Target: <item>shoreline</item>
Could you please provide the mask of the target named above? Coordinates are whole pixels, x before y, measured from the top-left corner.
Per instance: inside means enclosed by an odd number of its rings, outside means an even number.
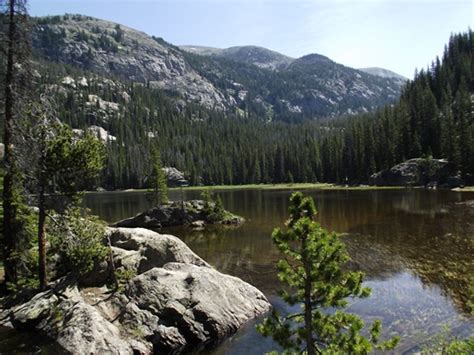
[[[359,185],[340,185],[328,183],[295,183],[291,184],[287,183],[282,183],[278,184],[254,184],[232,185],[215,185],[197,186],[175,187],[169,187],[167,191],[189,191],[212,190],[216,191],[239,190],[315,190],[338,191],[358,191],[381,190],[423,189],[426,189],[422,186],[381,186]],[[86,194],[112,193],[137,192],[145,192],[150,191],[147,189],[126,189],[122,190],[87,191]],[[458,192],[474,192],[474,186],[467,186],[463,188],[446,189],[442,188],[438,190]]]

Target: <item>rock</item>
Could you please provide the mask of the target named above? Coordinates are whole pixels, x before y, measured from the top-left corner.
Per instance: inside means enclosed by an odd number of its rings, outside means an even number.
[[[390,169],[381,171],[372,175],[369,180],[370,185],[383,186],[425,186],[431,188],[435,188],[439,186],[444,187],[453,187],[460,186],[462,179],[455,177],[452,164],[443,159],[431,159],[415,158],[396,165]]]
[[[91,133],[98,137],[101,141],[105,142],[109,142],[114,141],[117,139],[115,136],[111,135],[103,128],[99,126],[92,125],[86,129]]]
[[[114,141],[117,139],[115,136],[111,135],[103,128],[99,126],[93,125],[89,127],[88,126],[87,131],[92,134],[105,143]],[[72,130],[76,137],[82,138],[84,135],[84,130],[80,129],[74,129]],[[98,187],[98,191],[100,191],[99,189]]]
[[[142,273],[156,267],[161,267],[170,262],[174,262],[197,265],[198,266],[210,267],[211,266],[198,256],[183,242],[178,238],[172,235],[160,234],[146,229],[140,228],[128,229],[130,228],[108,228],[108,233],[113,247],[116,262],[118,266],[123,266],[129,269],[136,270],[138,274]]]
[[[212,268],[180,263],[169,263],[160,268],[153,268],[131,280],[126,291],[129,302],[136,304],[141,310],[150,311],[159,317],[161,324],[176,328],[179,333],[186,341],[187,346],[221,338],[233,333],[243,324],[249,320],[268,311],[270,306],[264,295],[259,290],[235,277],[223,274]],[[174,349],[182,346],[181,336],[176,336],[173,328],[173,338],[167,336],[167,347]],[[141,319],[135,315],[132,319]],[[158,335],[159,340],[163,335]]]
[[[86,102],[86,106],[91,107],[95,107],[103,111],[108,112],[118,112],[120,107],[118,103],[102,100],[99,96],[91,94],[89,94],[88,97],[88,101]]]
[[[125,103],[129,103],[130,101],[130,96],[126,91],[122,91],[120,94],[121,98],[123,99]]]
[[[86,274],[80,277],[78,281],[81,286],[90,287],[103,285],[110,279],[111,273],[110,265],[106,260],[101,262],[96,262],[92,270]]]
[[[63,78],[61,82],[62,85],[68,86],[72,88],[76,88],[75,80],[71,77],[69,76],[67,76]]]
[[[18,329],[27,330],[32,329],[42,320],[46,318],[51,314],[52,310],[59,300],[57,296],[51,291],[47,291],[36,295],[29,301],[14,309],[11,314],[11,323]]]
[[[157,351],[157,352],[170,353],[178,352],[186,346],[186,339],[184,338],[176,327],[168,327],[160,325],[157,332],[151,339],[151,341],[154,345]]]
[[[41,332],[52,339],[67,352],[73,354],[96,354],[100,353],[133,354],[132,346],[125,340],[121,338],[119,328],[102,317],[98,310],[84,301],[77,287],[71,285],[68,280],[63,280],[51,289],[38,294],[27,302],[10,309],[11,324],[18,330],[32,330]]]
[[[185,179],[184,174],[184,173],[173,167],[164,167],[163,170],[166,176],[168,186],[175,187],[185,186],[189,186],[189,182]]]
[[[86,87],[88,87],[88,82],[86,78],[84,77],[83,77],[78,81],[78,85],[85,88]]]
[[[461,188],[465,186],[465,183],[461,176],[457,175],[455,176],[449,176],[445,179],[444,183],[442,183],[441,187],[450,188],[457,188],[461,187]]]
[[[183,225],[190,225],[194,222],[199,221],[203,221],[208,224],[216,224],[239,225],[245,220],[242,217],[234,215],[226,210],[220,220],[215,220],[212,214],[213,202],[209,203],[212,208],[206,209],[206,201],[198,200],[191,200],[189,201],[177,201],[167,204],[160,205],[130,218],[125,219],[114,224],[115,227],[124,227],[133,228],[138,227],[156,229],[164,227]]]
[[[83,301],[65,300],[58,304],[56,319],[52,319],[43,327],[39,329],[44,331],[66,350],[73,354],[101,354],[105,353],[120,354],[132,354],[133,352],[131,345],[121,337],[119,328],[102,317],[98,310]]]
[[[202,220],[199,220],[192,222],[191,225],[193,228],[198,229],[203,229],[205,227],[206,223],[206,222]]]
[[[106,287],[81,289],[77,287],[77,280],[70,276],[56,281],[50,290],[37,294],[28,301],[13,306],[5,299],[0,299],[0,319],[2,325],[21,330],[25,329],[40,332],[52,339],[67,353],[76,354],[142,354],[182,352],[217,341],[233,333],[247,321],[268,311],[271,306],[263,294],[254,287],[235,277],[220,273],[195,254],[179,239],[170,235],[164,235],[144,229],[109,228],[108,232],[118,266],[134,268],[138,275],[132,278],[127,284],[124,293],[110,293]]]

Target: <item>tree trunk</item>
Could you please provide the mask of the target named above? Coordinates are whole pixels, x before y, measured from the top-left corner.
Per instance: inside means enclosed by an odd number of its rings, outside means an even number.
[[[312,288],[311,273],[311,261],[307,259],[306,250],[307,247],[306,242],[306,238],[303,241],[303,262],[305,273],[304,301],[304,315],[306,335],[307,353],[309,355],[315,355],[316,352],[314,339],[313,337],[312,316],[311,293]]]
[[[109,262],[111,269],[112,277],[116,291],[118,290],[120,285],[119,284],[117,277],[115,265],[113,255],[112,245],[110,240],[110,236],[108,234],[107,237],[107,241],[109,249]]]
[[[38,267],[40,287],[41,290],[45,290],[47,284],[46,261],[46,246],[45,223],[46,216],[45,205],[45,195],[43,186],[42,186],[39,193],[39,197],[38,232],[38,236],[39,258],[39,262]]]
[[[17,251],[17,242],[15,232],[16,209],[13,202],[14,196],[14,185],[15,165],[12,141],[14,96],[13,92],[14,72],[13,74],[15,36],[16,26],[14,17],[16,1],[10,0],[8,10],[9,23],[7,39],[7,56],[6,71],[4,89],[5,101],[4,124],[4,158],[5,174],[3,184],[3,232],[4,248],[3,252],[5,276],[5,284],[17,284],[18,278],[17,262],[15,254]]]

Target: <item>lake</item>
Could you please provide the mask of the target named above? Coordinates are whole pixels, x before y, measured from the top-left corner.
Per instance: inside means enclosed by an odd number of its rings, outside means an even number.
[[[367,190],[305,191],[315,199],[320,224],[324,227],[344,234],[343,238],[352,259],[348,268],[361,270],[366,274],[365,285],[372,288],[372,297],[352,302],[348,309],[368,322],[381,318],[384,328],[383,335],[401,335],[402,341],[396,352],[414,352],[431,336],[441,331],[444,325],[448,325],[452,333],[463,337],[474,334],[474,318],[468,314],[469,277],[474,276],[474,208],[462,203],[474,199],[474,193],[412,189],[396,190]],[[273,227],[282,226],[287,217],[288,200],[291,190],[221,190],[216,192],[222,199],[225,208],[246,218],[244,226],[229,228],[213,227],[200,232],[183,227],[164,230],[181,238],[190,248],[220,271],[239,277],[262,290],[277,309],[284,312],[289,310],[276,294],[281,287],[277,279],[275,265],[280,255],[270,240]],[[132,216],[151,207],[151,203],[144,192],[89,193],[84,201],[93,212],[109,222]],[[276,348],[271,339],[262,338],[253,328],[257,321],[250,323],[233,336],[207,352],[215,354],[261,354]],[[200,191],[171,191],[170,200],[199,199]]]

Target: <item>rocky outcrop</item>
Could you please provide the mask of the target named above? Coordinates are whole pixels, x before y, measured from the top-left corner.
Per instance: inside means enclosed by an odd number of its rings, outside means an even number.
[[[109,291],[106,287],[80,289],[74,279],[66,278],[59,281],[49,290],[38,294],[28,301],[6,307],[8,300],[0,302],[0,324],[18,329],[41,332],[52,339],[68,353],[77,354],[107,353],[120,354],[142,354],[178,352],[189,350],[223,338],[233,333],[247,321],[268,311],[271,307],[264,295],[254,287],[235,277],[220,273],[191,251],[184,243],[174,236],[160,234],[144,229],[109,228],[108,233],[112,246],[116,266],[119,270],[124,269],[137,273],[126,284],[122,293]]]
[[[189,182],[185,179],[184,173],[173,167],[164,167],[163,170],[167,179],[167,185],[171,187],[178,187],[189,186]]]
[[[111,135],[103,128],[99,126],[98,126],[93,125],[89,127],[88,126],[87,131],[100,140],[105,143],[106,143],[118,140],[115,136]],[[80,129],[73,129],[74,134],[78,136],[79,137],[83,137],[84,135],[84,130]]]
[[[193,200],[189,201],[179,201],[166,204],[160,205],[130,218],[125,219],[114,224],[115,227],[127,227],[132,228],[139,227],[155,229],[166,227],[182,225],[192,225],[196,222],[201,221],[205,224],[219,224],[236,225],[240,224],[244,221],[242,217],[234,215],[227,211],[223,210],[218,213],[214,212],[215,206],[215,202],[207,202],[200,200]]]
[[[381,171],[371,176],[368,184],[379,186],[423,186],[436,188],[437,187],[444,187],[451,188],[464,186],[464,182],[455,172],[451,163],[443,159],[431,159],[415,158],[396,165],[390,169]]]

